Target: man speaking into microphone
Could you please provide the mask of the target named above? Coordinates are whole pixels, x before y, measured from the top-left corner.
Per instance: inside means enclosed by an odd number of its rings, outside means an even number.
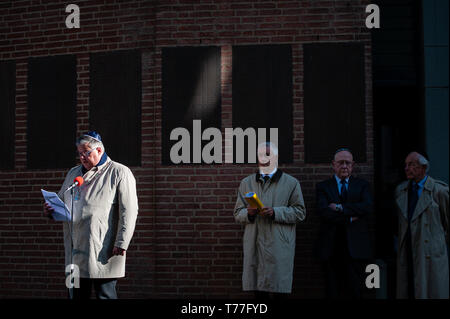
[[[116,288],[117,279],[125,276],[125,269],[126,251],[133,235],[138,212],[138,204],[135,179],[130,169],[123,165],[113,161],[108,157],[99,134],[91,130],[77,139],[76,145],[81,164],[71,169],[68,173],[58,195],[67,206],[73,209],[73,222],[64,222],[64,232],[65,262],[66,266],[73,264],[78,267],[80,279],[78,288],[73,288],[73,299],[89,299],[93,286],[97,299],[117,299]],[[51,217],[53,209],[44,203],[44,215]],[[74,183],[74,179],[79,176],[83,178],[73,188],[73,195],[69,189]]]

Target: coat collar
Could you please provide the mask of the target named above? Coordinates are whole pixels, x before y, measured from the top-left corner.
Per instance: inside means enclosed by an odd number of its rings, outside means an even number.
[[[421,194],[418,201],[411,220],[412,221],[419,217],[429,206],[432,202],[432,191],[434,187],[434,180],[429,175],[425,183]],[[411,184],[411,180],[407,182],[403,183],[400,189],[400,193],[397,198],[396,201],[401,213],[407,221],[408,197],[408,190]]]
[[[112,161],[109,157],[106,157],[106,161],[101,164],[94,167],[90,170],[83,174],[84,181],[84,185],[87,186],[100,176],[106,171],[107,171],[113,162]],[[82,165],[80,167],[84,168]]]
[[[347,186],[348,189],[350,189],[350,184],[351,186],[352,181],[354,181],[354,179],[352,175],[350,175],[346,180],[348,185]],[[335,185],[336,185],[337,188],[338,186],[338,177],[335,175],[333,175],[331,179],[333,180]]]
[[[399,190],[399,193],[396,199],[397,206],[399,207],[400,212],[406,220],[408,219],[407,215],[408,197],[408,192],[409,182],[404,182],[401,186]]]
[[[338,182],[338,180],[340,184],[341,180],[340,178],[339,180],[339,178],[335,173],[334,178],[336,181],[337,184]],[[348,184],[349,184],[351,176],[350,176],[345,179]]]
[[[428,177],[424,185],[424,187],[417,203],[415,210],[411,219],[411,221],[412,221],[417,218],[431,205],[432,201],[432,191],[434,184],[434,182],[432,182],[430,177]]]
[[[277,182],[281,177],[283,173],[280,169],[277,169],[277,170],[273,176],[272,175],[271,182]],[[261,175],[258,170],[258,172],[256,174],[255,179],[257,183],[260,182],[261,182]]]
[[[105,164],[109,158],[106,153],[107,152],[104,152],[98,164],[93,167],[98,170],[101,166]],[[83,175],[87,173],[88,171],[82,164],[81,166],[81,171]]]
[[[332,189],[336,199],[339,199],[340,197],[339,192],[339,188],[336,175],[333,175],[330,180],[333,186]],[[347,180],[348,184],[347,189],[347,198],[350,198],[350,194],[353,190],[352,184],[353,185],[352,181],[354,181],[354,179],[352,175],[350,175]]]
[[[339,198],[339,191],[337,181],[334,175],[333,176],[330,180],[332,185],[332,187],[331,187],[335,200],[338,200]]]

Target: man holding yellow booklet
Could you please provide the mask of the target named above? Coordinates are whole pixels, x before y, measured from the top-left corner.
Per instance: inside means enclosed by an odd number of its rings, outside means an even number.
[[[299,181],[295,178],[278,169],[278,148],[272,143],[263,143],[258,146],[258,158],[259,172],[242,179],[238,192],[238,196],[234,212],[235,221],[245,225],[243,244],[243,274],[242,279],[244,291],[254,291],[257,298],[282,297],[291,292],[292,287],[296,237],[296,224],[305,219],[306,211]]]

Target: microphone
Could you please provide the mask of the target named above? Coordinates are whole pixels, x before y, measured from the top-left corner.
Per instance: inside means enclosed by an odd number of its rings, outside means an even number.
[[[66,192],[77,186],[81,186],[84,182],[84,180],[81,176],[77,176],[74,180],[74,182],[71,186],[67,188],[65,192]]]

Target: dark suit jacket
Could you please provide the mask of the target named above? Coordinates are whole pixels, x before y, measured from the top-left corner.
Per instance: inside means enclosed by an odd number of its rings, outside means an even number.
[[[333,254],[334,247],[336,240],[335,236],[337,226],[341,224],[345,228],[349,253],[352,258],[361,259],[367,259],[372,257],[372,247],[368,229],[368,214],[373,212],[373,206],[372,197],[370,193],[370,187],[368,182],[362,179],[350,176],[348,188],[347,202],[343,205],[343,212],[337,212],[327,207],[331,203],[340,203],[338,186],[334,176],[317,184],[316,189],[316,194],[317,212],[320,218],[320,224],[319,237],[316,243],[315,252],[316,256],[323,260],[328,260]],[[358,220],[350,222],[350,217],[358,217]]]

